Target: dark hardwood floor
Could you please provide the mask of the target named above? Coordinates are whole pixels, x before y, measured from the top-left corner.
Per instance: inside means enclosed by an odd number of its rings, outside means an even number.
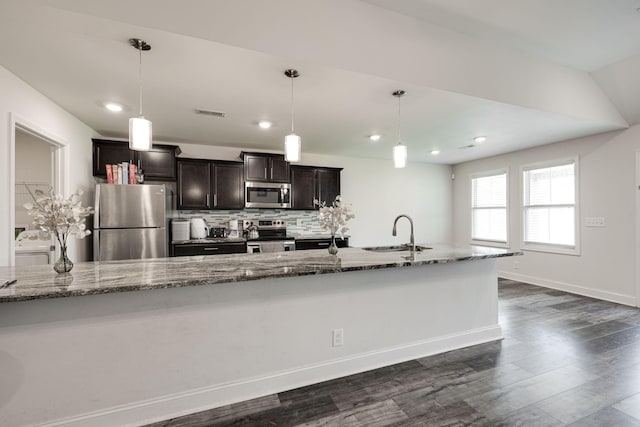
[[[500,280],[500,319],[505,339],[408,362],[154,424],[151,426],[369,426],[602,426],[613,427],[640,426],[640,310],[629,307],[508,280]]]

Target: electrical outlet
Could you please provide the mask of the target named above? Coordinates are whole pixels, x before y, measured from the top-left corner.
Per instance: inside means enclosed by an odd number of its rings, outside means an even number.
[[[334,329],[333,332],[332,336],[333,340],[333,347],[343,346],[344,342],[344,330],[342,329]]]
[[[604,227],[606,226],[604,217],[588,217],[584,219],[584,225],[587,227]]]
[[[302,226],[302,220],[303,219],[299,218],[297,219],[296,220],[296,224],[298,227]]]

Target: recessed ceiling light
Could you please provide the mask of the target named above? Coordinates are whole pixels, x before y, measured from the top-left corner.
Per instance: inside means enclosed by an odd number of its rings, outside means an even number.
[[[379,134],[373,134],[369,136],[369,139],[372,141],[379,141],[381,139],[381,135]]]
[[[263,129],[268,129],[272,126],[272,122],[264,120],[258,122],[258,126]]]
[[[485,136],[478,136],[474,138],[474,141],[477,143],[482,143],[486,141],[487,139],[487,137]]]
[[[440,154],[440,150],[435,149],[431,151],[432,156],[433,155],[437,155]]]
[[[111,103],[106,103],[104,104],[105,108],[112,112],[120,112],[124,109],[123,108],[120,104],[109,102]]]

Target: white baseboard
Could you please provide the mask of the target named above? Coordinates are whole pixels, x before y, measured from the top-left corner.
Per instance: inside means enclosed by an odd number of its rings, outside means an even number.
[[[538,277],[511,272],[499,271],[497,277],[513,280],[558,290],[603,300],[636,307],[639,303],[635,296],[621,294],[592,289],[567,283],[550,280]]]
[[[488,327],[412,343],[405,345],[359,354],[304,367],[270,374],[261,377],[225,384],[221,384],[138,402],[43,424],[39,427],[70,426],[76,427],[133,426],[155,422],[222,406],[345,376],[452,350],[492,341],[502,339],[502,332],[499,324]]]

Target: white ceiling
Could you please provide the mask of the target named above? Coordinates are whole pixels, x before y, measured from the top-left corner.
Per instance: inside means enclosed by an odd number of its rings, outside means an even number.
[[[143,54],[145,116],[153,122],[154,140],[279,151],[290,126],[290,81],[282,73],[288,67],[300,69],[301,77],[295,80],[296,132],[303,137],[303,152],[390,159],[392,146],[397,142],[397,101],[390,93],[403,88],[401,131],[412,162],[456,163],[580,136],[624,128],[640,109],[639,103],[618,89],[622,84],[608,66],[626,69],[626,80],[635,81],[637,61],[619,61],[640,51],[639,1],[553,0],[388,0],[184,0],[178,3],[167,0],[109,0],[3,0],[0,6],[0,63],[105,137],[126,138],[128,117],[138,114],[138,51],[128,45],[129,37],[143,37],[153,48]],[[121,102],[128,108],[121,114],[108,113],[101,105],[106,101]],[[193,114],[195,108],[227,112],[224,119]],[[476,135],[487,135],[488,142],[470,149],[464,149]],[[255,125],[259,119],[272,120],[276,125],[266,132]],[[373,144],[366,136],[381,132],[383,139]],[[442,151],[436,158],[430,154],[432,148]]]
[[[498,44],[502,45],[581,70],[592,71],[640,53],[640,15],[636,10],[640,5],[639,0],[422,0],[362,0],[368,3],[420,19]]]

